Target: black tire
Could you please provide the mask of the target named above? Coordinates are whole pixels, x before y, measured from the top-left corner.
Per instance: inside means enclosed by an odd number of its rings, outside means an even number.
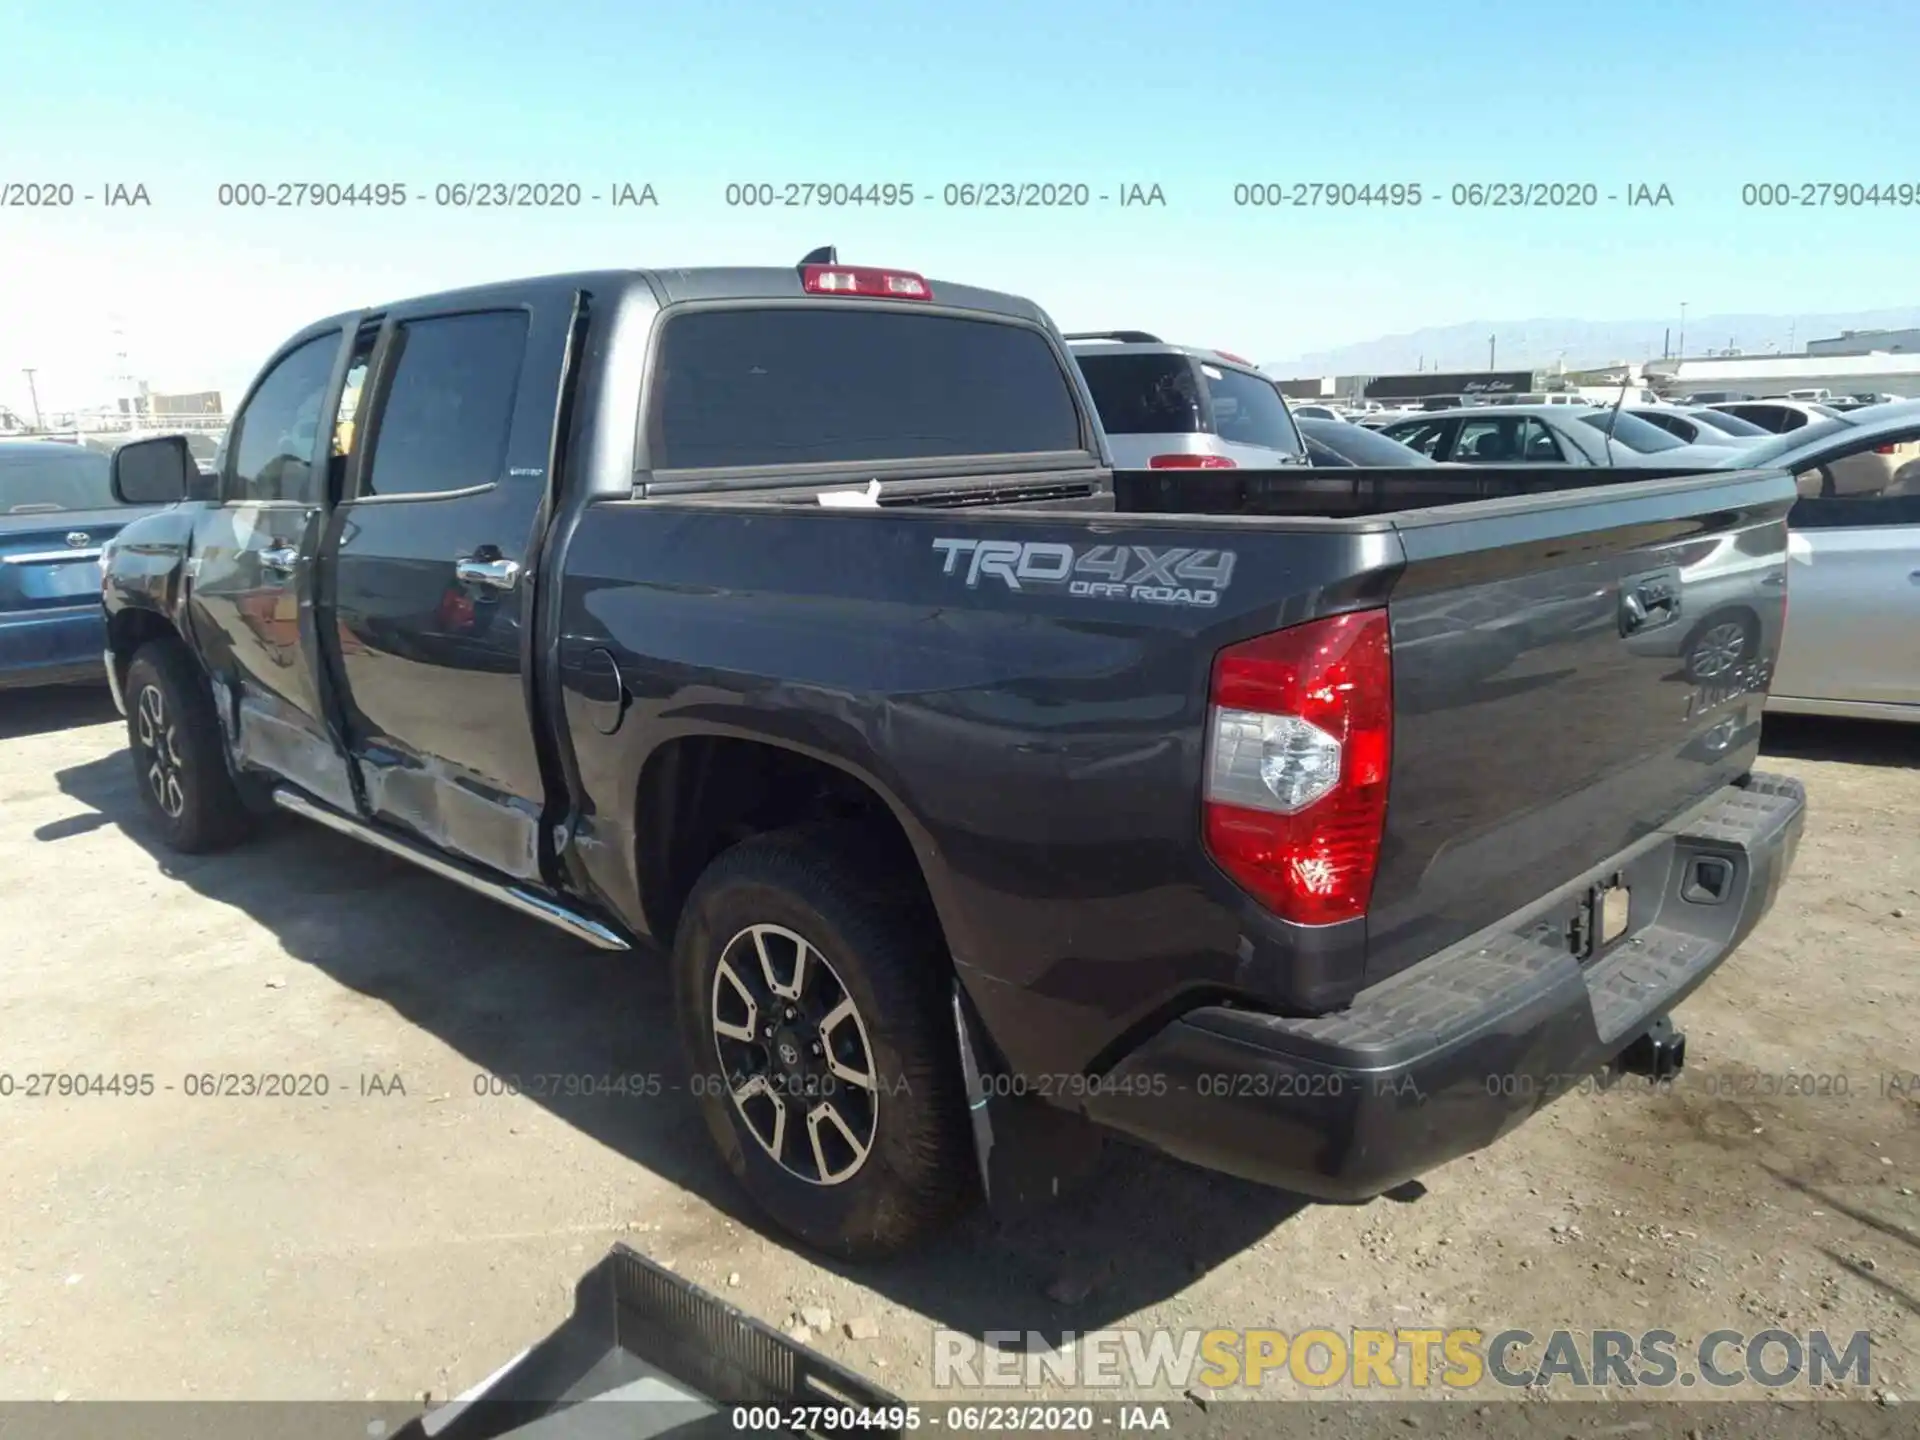
[[[137,789],[149,815],[159,827],[169,848],[182,853],[206,853],[229,847],[247,835],[253,818],[238,790],[225,760],[221,728],[209,689],[195,661],[178,640],[164,637],[141,646],[128,666],[124,688],[129,746]]]
[[[675,1010],[697,1103],[725,1163],[756,1202],[778,1226],[823,1252],[847,1259],[872,1259],[909,1249],[961,1215],[979,1195],[978,1172],[951,1008],[951,967],[945,944],[916,875],[902,876],[898,862],[841,825],[820,825],[767,834],[744,841],[716,858],[696,883],[680,920],[674,952]],[[733,1078],[754,1068],[735,1064],[744,1051],[715,1032],[717,976],[723,957],[732,965],[755,926],[776,926],[805,940],[827,965],[809,975],[854,1005],[872,1090],[845,1086],[831,1098],[858,1131],[865,1100],[872,1099],[865,1158],[832,1180],[817,1141],[809,1151],[782,1145],[814,1173],[806,1179],[772,1153],[729,1092]],[[818,1096],[777,1071],[775,1038],[751,1046],[783,1094],[801,1097],[789,1120],[818,1104]],[[845,1020],[831,1032],[807,1029],[804,1015],[779,1033],[848,1044]],[[753,1025],[738,991],[728,1003],[744,1025]],[[766,1130],[771,1100],[748,1102]]]

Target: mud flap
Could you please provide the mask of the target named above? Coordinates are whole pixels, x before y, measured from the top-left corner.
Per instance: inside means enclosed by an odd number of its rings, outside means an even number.
[[[1086,1179],[1105,1150],[1105,1131],[1085,1118],[1031,1095],[1012,1093],[1005,1074],[981,1050],[962,989],[956,981],[953,994],[955,1027],[967,1089],[980,1181],[994,1218],[1012,1221],[1044,1207]]]

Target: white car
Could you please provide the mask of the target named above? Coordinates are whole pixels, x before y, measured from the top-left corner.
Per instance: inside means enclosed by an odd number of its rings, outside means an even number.
[[[1622,413],[1634,415],[1668,432],[1684,444],[1744,448],[1770,437],[1771,433],[1723,412],[1663,405],[1625,406]],[[1725,424],[1715,424],[1708,416],[1716,416]]]
[[[1717,402],[1706,408],[1722,411],[1759,426],[1773,434],[1784,434],[1836,416],[1840,412],[1817,402],[1778,398],[1758,400]]]

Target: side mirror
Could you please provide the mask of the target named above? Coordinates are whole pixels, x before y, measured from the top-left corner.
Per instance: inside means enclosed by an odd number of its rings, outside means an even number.
[[[111,457],[111,489],[117,501],[130,505],[166,505],[186,499],[202,477],[184,436],[167,436],[127,443],[116,449]]]

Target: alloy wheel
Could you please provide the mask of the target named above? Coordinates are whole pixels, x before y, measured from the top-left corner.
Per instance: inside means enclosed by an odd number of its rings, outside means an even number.
[[[713,977],[710,1018],[722,1079],[745,1126],[766,1153],[789,1173],[806,1182],[826,1186],[841,1184],[858,1172],[871,1153],[877,1131],[879,1098],[873,1050],[863,1018],[848,988],[827,958],[798,933],[774,924],[756,924],[740,931],[724,946]]]
[[[1714,626],[1701,635],[1693,648],[1691,669],[1697,677],[1715,677],[1727,672],[1739,664],[1746,651],[1746,631],[1739,622],[1729,621]]]
[[[163,812],[171,818],[178,819],[186,807],[181,777],[183,766],[176,744],[176,731],[163,694],[156,685],[142,686],[136,701],[136,736],[141,753],[142,771],[147,785]]]

